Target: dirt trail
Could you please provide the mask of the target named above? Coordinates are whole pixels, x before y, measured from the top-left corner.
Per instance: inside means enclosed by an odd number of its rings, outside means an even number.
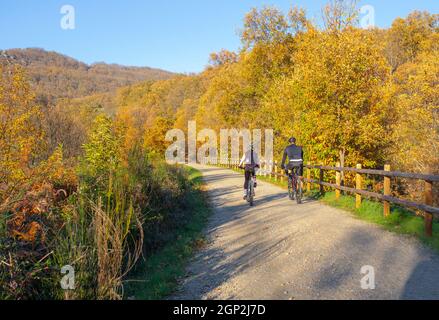
[[[290,299],[439,299],[439,256],[423,246],[417,240],[388,232],[377,226],[356,219],[348,213],[309,200],[300,206],[288,199],[285,190],[267,183],[259,182],[255,206],[251,209],[242,199],[243,176],[229,170],[196,165],[202,171],[214,209],[206,231],[209,241],[208,245],[196,255],[187,270],[187,277],[182,281],[180,290],[171,299]],[[364,276],[361,272],[362,266],[373,266],[375,270],[376,286],[375,290],[362,290],[360,281]]]

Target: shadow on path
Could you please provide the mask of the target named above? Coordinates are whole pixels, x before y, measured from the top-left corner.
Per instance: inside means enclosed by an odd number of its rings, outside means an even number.
[[[211,242],[196,254],[179,291],[170,299],[286,299],[282,292],[294,292],[297,298],[312,299],[439,299],[439,257],[414,239],[384,231],[379,227],[356,219],[338,209],[327,207],[312,199],[306,199],[301,206],[290,200],[285,190],[262,182],[258,188],[254,208],[242,199],[242,176],[224,169],[202,167],[203,179],[208,185],[209,195],[214,211],[206,230]],[[362,290],[360,281],[364,276],[361,272],[362,266],[373,266],[376,273],[376,290]]]

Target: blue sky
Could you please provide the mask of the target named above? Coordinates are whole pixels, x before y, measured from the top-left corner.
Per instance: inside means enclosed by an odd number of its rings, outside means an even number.
[[[306,8],[310,16],[318,19],[321,15],[321,9],[327,0],[165,0],[0,0],[0,49],[36,47],[52,50],[71,56],[87,63],[99,62],[116,63],[127,65],[156,67],[176,72],[199,72],[207,65],[209,53],[223,49],[236,50],[240,47],[238,32],[244,16],[252,7],[261,7],[265,5],[274,5],[286,11],[292,4]],[[408,1],[404,0],[362,0],[359,5],[371,5],[375,7],[376,23],[379,27],[388,27],[397,16],[403,17],[413,10],[425,10],[439,14],[439,0]],[[76,30],[63,30],[60,26],[62,15],[60,11],[61,7],[67,4],[74,6],[76,13]]]

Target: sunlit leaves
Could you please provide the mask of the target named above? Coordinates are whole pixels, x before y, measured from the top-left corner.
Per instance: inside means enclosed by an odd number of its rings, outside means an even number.
[[[27,172],[32,166],[35,159],[43,146],[43,132],[41,128],[42,116],[40,109],[35,103],[33,94],[26,79],[23,69],[19,67],[8,67],[0,65],[0,170],[0,179],[1,183],[6,183],[10,187],[26,178]]]

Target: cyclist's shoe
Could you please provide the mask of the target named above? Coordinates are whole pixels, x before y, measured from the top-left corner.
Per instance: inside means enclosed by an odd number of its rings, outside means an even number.
[[[244,191],[243,199],[246,200],[247,198],[247,190]]]

